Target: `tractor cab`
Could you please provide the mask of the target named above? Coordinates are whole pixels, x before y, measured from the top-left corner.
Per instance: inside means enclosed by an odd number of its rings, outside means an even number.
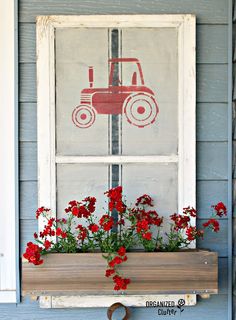
[[[120,86],[126,87],[135,86],[144,86],[144,80],[141,66],[139,60],[135,58],[114,58],[109,60],[110,66],[109,83],[109,87]]]

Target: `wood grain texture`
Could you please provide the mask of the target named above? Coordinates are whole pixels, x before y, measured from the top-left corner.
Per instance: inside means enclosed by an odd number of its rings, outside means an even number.
[[[23,181],[21,182],[20,183],[20,219],[35,219],[35,212],[38,206],[37,203],[37,191],[38,193],[37,186],[37,181]]]
[[[211,25],[197,25],[197,40],[196,44],[197,56],[197,63],[227,63],[228,59],[227,52],[227,37],[228,27],[225,25]]]
[[[19,115],[20,115],[20,124],[19,140],[22,141],[36,141],[37,139],[37,107],[36,103],[21,103],[19,107],[20,109]]]
[[[228,175],[227,170],[227,164],[228,160],[227,155],[227,142],[197,142],[197,178],[200,180],[227,180]]]
[[[37,98],[36,97],[36,67],[35,63],[29,63],[31,64],[26,63],[28,64],[19,64],[19,101],[22,102],[36,102]]]
[[[227,141],[228,138],[227,133],[228,129],[227,108],[228,108],[227,104],[213,103],[197,103],[197,141]]]
[[[227,180],[227,142],[197,142],[197,180]],[[37,162],[36,158],[37,150],[37,144],[34,142],[20,142],[20,180],[37,180]]]
[[[228,73],[227,64],[218,65],[210,64],[204,65],[198,65],[197,72],[197,102],[227,102],[228,97],[227,96],[227,89]]]
[[[198,25],[196,30],[197,34],[197,38],[196,53],[197,63],[227,63],[227,25],[207,25]],[[19,23],[19,41],[20,49],[19,62],[32,63],[36,63],[36,27],[35,23]]]
[[[37,144],[34,142],[21,142],[20,145],[20,180],[37,180]]]
[[[155,294],[174,293],[178,294],[187,293],[211,293],[213,294],[218,292],[218,258],[216,253],[204,251],[196,251],[198,252],[144,253],[127,253],[128,259],[124,265],[119,266],[119,270],[132,280],[126,292],[128,294]],[[81,254],[51,254],[44,257],[44,264],[40,266],[31,265],[27,261],[23,260],[22,279],[22,288],[23,294],[44,295],[48,295],[52,294],[56,295],[84,294],[113,294],[113,283],[103,275],[106,268],[106,262],[101,253],[83,253]]]
[[[223,103],[197,103],[197,141],[227,141],[227,104]],[[37,141],[37,118],[36,120],[37,104],[35,103],[26,103],[20,103],[20,141],[29,141],[33,142]]]
[[[197,72],[197,102],[227,102],[227,64],[205,64],[203,65],[198,65]],[[19,95],[20,102],[36,102],[36,67],[34,63],[21,63],[20,66],[20,97]]]
[[[73,0],[62,0],[64,1],[56,0],[21,0],[19,8],[19,22],[34,22],[37,15],[64,14],[64,15],[73,14],[122,14],[157,14],[190,13],[198,15],[198,23],[223,23],[227,24],[228,14],[227,8],[229,3],[225,0],[207,0],[209,1],[201,0],[196,1],[180,0],[145,0],[145,6],[142,0],[131,0],[127,1],[119,0],[104,0],[100,1],[92,0],[85,0],[81,1]]]
[[[36,27],[35,23],[20,23],[19,26],[19,45],[20,49],[19,54],[19,62],[36,62]]]

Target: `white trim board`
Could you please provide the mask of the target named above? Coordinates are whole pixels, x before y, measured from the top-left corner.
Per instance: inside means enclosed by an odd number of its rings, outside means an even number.
[[[16,270],[16,256],[17,252],[16,243],[16,228],[18,204],[17,203],[17,188],[18,184],[17,159],[18,137],[16,103],[17,91],[16,80],[17,82],[16,68],[16,56],[17,52],[16,47],[15,31],[17,24],[15,17],[15,11],[16,1],[8,1],[0,0],[0,83],[0,147],[1,151],[0,174],[0,189],[1,193],[0,210],[0,298],[0,302],[7,303],[15,303],[17,299],[16,296],[16,283],[17,279]]]
[[[56,163],[106,163],[110,164],[115,163],[158,163],[178,162],[178,206],[180,210],[187,205],[196,206],[196,170],[195,166],[196,158],[195,110],[196,98],[196,94],[195,83],[196,79],[195,62],[195,44],[196,38],[195,31],[196,17],[187,13],[182,15],[103,15],[81,16],[41,16],[37,17],[37,69],[38,91],[38,156],[39,206],[43,205],[52,209],[52,213],[56,214]],[[166,27],[178,29],[179,85],[178,104],[179,110],[178,117],[179,137],[178,156],[171,155],[166,157],[160,156],[118,156],[90,157],[62,156],[56,155],[55,146],[55,73],[54,46],[55,28],[71,28],[73,27],[100,28],[129,28],[133,27],[138,28],[146,27],[159,28]],[[98,296],[87,296],[83,306],[92,307]],[[44,226],[44,221],[39,219],[39,230]],[[190,301],[196,303],[196,296],[191,294]],[[102,303],[106,305],[105,300],[115,296],[106,296]],[[153,300],[159,299],[163,296],[153,296]],[[125,298],[133,301],[133,297],[127,297]],[[169,299],[173,299],[173,294]],[[146,296],[142,296],[144,300]]]

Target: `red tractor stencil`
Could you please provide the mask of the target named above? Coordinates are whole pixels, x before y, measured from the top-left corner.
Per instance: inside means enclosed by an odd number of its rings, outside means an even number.
[[[124,114],[129,123],[140,128],[147,126],[155,122],[159,109],[153,91],[149,88],[145,86],[141,65],[138,59],[134,58],[115,58],[109,60],[110,71],[108,88],[95,88],[93,84],[94,80],[94,76],[93,67],[89,67],[89,81],[90,87],[82,90],[81,93],[80,105],[73,110],[72,119],[75,125],[80,128],[87,128],[93,125],[98,114],[117,115]],[[119,77],[119,72],[123,67],[125,63],[128,68],[136,70],[131,73],[130,83],[124,86]]]

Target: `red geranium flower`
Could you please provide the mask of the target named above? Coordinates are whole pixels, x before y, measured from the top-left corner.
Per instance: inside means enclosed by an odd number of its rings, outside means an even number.
[[[114,218],[106,214],[104,215],[103,215],[99,221],[100,226],[106,231],[110,231],[112,228],[114,224]]]
[[[115,271],[114,269],[107,269],[106,272],[105,276],[108,277],[109,277],[116,272]]]
[[[212,230],[215,232],[218,232],[220,230],[219,223],[218,221],[212,218],[213,219],[209,219],[206,223],[203,223],[204,228],[205,227],[209,227],[213,229]]]
[[[136,204],[136,206],[140,205],[144,205],[153,206],[153,200],[149,195],[145,194],[143,195],[138,198],[137,198],[135,206]]]
[[[45,240],[44,245],[45,249],[48,250],[51,246],[51,242],[49,240]]]
[[[190,215],[192,217],[196,217],[197,212],[193,207],[187,206],[189,207],[183,208],[183,213],[186,215]]]
[[[118,253],[120,256],[124,256],[126,253],[126,248],[124,247],[120,247],[118,251]]]
[[[46,208],[43,206],[39,208],[36,210],[36,219],[38,219],[40,215],[44,212],[47,212],[51,210],[47,208]]]
[[[43,260],[39,258],[41,258],[40,254],[42,250],[43,249],[36,244],[31,243],[33,242],[28,242],[27,245],[26,252],[23,254],[24,258],[28,260],[29,262],[34,264],[35,265],[39,265],[43,263]]]
[[[142,236],[143,239],[148,240],[150,241],[152,238],[152,233],[150,232],[146,232],[148,233],[143,233]]]
[[[170,216],[171,220],[174,221],[175,224],[174,229],[178,231],[180,229],[184,229],[188,227],[188,222],[190,221],[190,217],[185,215],[182,215],[174,213],[174,214]]]
[[[218,204],[214,205],[212,205],[212,206],[216,212],[216,215],[220,217],[225,216],[223,215],[227,216],[227,209],[223,202],[219,202]]]
[[[93,233],[97,232],[99,230],[99,226],[95,224],[92,224],[88,226],[88,229]]]

